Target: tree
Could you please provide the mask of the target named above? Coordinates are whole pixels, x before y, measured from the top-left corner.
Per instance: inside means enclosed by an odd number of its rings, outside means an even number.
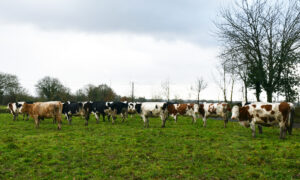
[[[205,89],[206,87],[207,89],[207,84],[201,76],[199,79],[198,77],[195,83],[193,87],[193,85],[191,86],[191,90],[194,91],[197,96],[197,102],[199,105],[200,101],[200,95],[201,91]]]
[[[112,90],[112,88],[105,84],[102,84],[98,86],[95,86],[90,84],[84,89],[86,95],[89,100],[94,101],[112,101],[116,99],[117,97],[116,93]]]
[[[167,80],[161,83],[162,93],[162,95],[166,98],[169,103],[170,99],[170,82],[168,78]]]
[[[80,89],[76,91],[74,97],[75,101],[81,102],[86,101],[88,101],[88,99],[86,95],[87,94],[85,94],[83,89]]]
[[[227,78],[227,66],[226,68],[225,64],[221,64],[223,65],[221,67],[217,67],[218,76],[220,76],[216,78],[213,74],[213,78],[215,82],[215,83],[221,90],[224,98],[224,102],[227,102],[227,84],[228,84],[227,80],[226,76]],[[218,78],[220,79],[217,79]]]
[[[6,104],[9,102],[14,102],[20,100],[24,97],[28,98],[27,99],[31,98],[28,93],[24,88],[22,88],[20,84],[17,76],[15,75],[8,74],[4,73],[0,73],[0,100],[1,104]]]
[[[275,3],[270,3],[270,1],[262,0],[256,0],[248,2],[247,0],[242,0],[242,2],[238,4],[231,9],[227,9],[220,11],[220,13],[222,20],[220,23],[216,23],[218,30],[217,34],[222,42],[224,43],[224,50],[222,54],[241,54],[242,56],[238,64],[231,63],[234,69],[236,65],[247,65],[247,72],[248,84],[250,88],[255,89],[258,102],[262,89],[266,91],[267,95],[267,101],[272,102],[272,93],[279,91],[281,85],[281,80],[285,71],[289,71],[292,67],[285,64],[299,64],[299,60],[292,58],[294,54],[297,54],[300,46],[300,15],[299,6],[300,2],[296,0],[284,1],[278,1]],[[227,58],[225,63],[232,60]],[[296,77],[300,75],[294,74]]]
[[[47,76],[40,80],[39,80],[35,86],[36,88],[36,90],[40,98],[50,101],[53,100],[58,100],[65,101],[69,100],[71,96],[70,93],[70,89],[66,87],[56,78],[52,78],[48,76]]]

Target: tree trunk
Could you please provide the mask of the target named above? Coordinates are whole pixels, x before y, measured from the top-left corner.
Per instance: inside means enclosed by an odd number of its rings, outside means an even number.
[[[199,96],[200,98],[200,92],[198,92],[197,101],[198,105],[200,101]]]
[[[267,102],[272,102],[272,97],[273,91],[269,89],[269,90],[266,91],[267,95]]]
[[[230,102],[232,104],[233,95],[234,83],[235,81],[232,77],[232,84],[231,89]]]
[[[248,100],[247,91],[247,87],[246,83],[244,83],[245,89],[245,101],[247,104]]]

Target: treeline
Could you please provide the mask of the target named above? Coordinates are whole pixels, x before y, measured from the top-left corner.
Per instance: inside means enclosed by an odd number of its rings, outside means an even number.
[[[126,97],[122,97],[116,93],[112,88],[105,84],[101,84],[97,86],[90,84],[87,85],[81,89],[77,90],[75,93],[71,93],[71,89],[65,86],[61,83],[59,79],[47,76],[41,79],[36,83],[35,88],[38,96],[32,96],[26,89],[22,87],[17,76],[12,74],[0,73],[0,102],[3,106],[10,102],[23,101],[34,101],[32,102],[41,101],[56,101],[54,100],[63,101],[116,101],[123,100],[132,101],[132,98]],[[140,97],[134,100],[143,102],[147,99]]]

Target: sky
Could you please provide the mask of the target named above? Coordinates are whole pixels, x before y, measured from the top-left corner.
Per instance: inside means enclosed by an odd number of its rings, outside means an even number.
[[[110,85],[116,93],[122,96],[130,95],[130,82],[135,82],[135,95],[148,98],[161,95],[161,83],[167,80],[170,81],[171,98],[178,97],[184,99],[195,99],[195,94],[191,91],[191,87],[195,82],[197,78],[202,77],[208,83],[208,87],[201,93],[201,99],[207,99],[222,100],[222,94],[216,83],[218,77],[217,68],[219,61],[218,56],[220,45],[216,36],[216,30],[213,22],[218,20],[218,11],[223,7],[227,7],[232,4],[232,0],[212,0],[208,1],[200,0],[153,0],[149,1],[141,0],[45,0],[41,1],[37,0],[11,0],[9,1],[0,1],[0,72],[8,73],[17,75],[21,83],[32,95],[36,95],[35,86],[38,80],[46,76],[57,78],[73,92],[90,84],[98,85],[104,83]],[[241,86],[235,88],[233,99],[241,100],[242,95]],[[255,97],[250,95],[250,100]]]

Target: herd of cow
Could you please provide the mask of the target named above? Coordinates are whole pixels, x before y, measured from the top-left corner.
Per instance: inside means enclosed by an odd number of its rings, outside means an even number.
[[[221,117],[224,121],[224,128],[228,122],[228,115],[231,110],[232,117],[230,118],[238,120],[240,124],[246,127],[251,127],[252,131],[252,136],[255,137],[255,126],[257,123],[260,134],[262,130],[261,126],[268,126],[279,125],[280,129],[280,138],[285,138],[287,130],[291,135],[293,122],[294,106],[292,103],[283,102],[279,103],[261,103],[261,102],[242,105],[236,105],[231,108],[229,104],[225,103],[184,104],[178,104],[167,102],[145,102],[141,103],[135,102],[69,102],[51,101],[49,102],[17,102],[8,104],[8,108],[13,116],[14,121],[18,116],[18,114],[23,114],[23,121],[25,116],[31,116],[35,121],[36,127],[39,127],[40,120],[47,118],[53,118],[53,123],[58,122],[58,129],[61,129],[62,115],[63,113],[70,124],[72,124],[72,115],[80,115],[84,117],[85,121],[85,125],[88,125],[88,121],[91,113],[95,115],[96,121],[98,123],[101,114],[104,122],[106,117],[114,123],[118,115],[122,116],[122,122],[127,118],[128,114],[132,114],[136,113],[140,115],[144,122],[144,127],[149,127],[149,117],[160,117],[162,121],[162,127],[164,127],[168,116],[172,116],[177,123],[177,115],[192,116],[192,122],[196,122],[197,117],[201,116],[203,120],[203,126],[206,126],[207,117],[214,116]]]

